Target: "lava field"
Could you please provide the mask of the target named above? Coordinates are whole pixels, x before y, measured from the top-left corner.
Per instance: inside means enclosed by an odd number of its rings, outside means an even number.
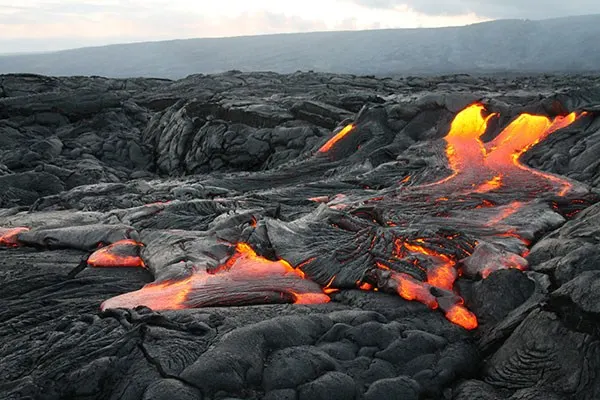
[[[286,75],[232,71],[216,75],[193,75],[181,80],[50,77],[22,74],[0,75],[0,361],[0,399],[255,399],[326,400],[365,399],[548,400],[600,399],[600,77],[583,75],[403,77],[391,78],[302,72]]]

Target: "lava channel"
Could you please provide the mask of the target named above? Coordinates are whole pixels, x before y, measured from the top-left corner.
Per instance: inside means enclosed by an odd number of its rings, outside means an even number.
[[[446,190],[461,190],[467,193],[481,193],[497,190],[509,191],[517,190],[521,198],[526,197],[531,198],[542,192],[555,192],[562,197],[573,187],[570,182],[555,175],[534,170],[520,163],[520,157],[527,151],[557,130],[567,127],[578,119],[582,114],[572,113],[566,116],[559,116],[552,119],[545,116],[522,114],[516,118],[492,141],[484,144],[480,137],[486,132],[489,120],[498,114],[493,114],[483,117],[485,107],[481,104],[474,104],[457,114],[445,139],[447,143],[446,153],[452,173],[449,177],[429,185],[444,185]]]

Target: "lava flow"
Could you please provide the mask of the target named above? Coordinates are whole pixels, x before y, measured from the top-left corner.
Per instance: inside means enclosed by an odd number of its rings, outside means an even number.
[[[272,261],[258,255],[247,243],[238,243],[235,249],[235,253],[224,263],[212,270],[202,270],[181,281],[171,281],[149,284],[137,291],[117,296],[107,300],[102,304],[101,309],[121,307],[130,308],[143,305],[155,310],[169,310],[200,307],[292,302],[296,304],[309,304],[328,303],[330,299],[319,285],[307,279],[302,271],[293,267],[284,260]]]
[[[526,189],[532,192],[555,191],[562,196],[570,190],[571,184],[566,180],[554,175],[534,170],[521,164],[519,160],[524,153],[552,133],[573,123],[581,114],[573,113],[551,119],[545,116],[522,114],[515,119],[491,142],[484,144],[479,138],[486,132],[489,120],[498,115],[493,113],[483,118],[485,107],[481,104],[474,104],[459,113],[452,122],[450,131],[445,139],[447,143],[446,152],[449,165],[453,173],[449,177],[435,183],[433,185],[450,184],[448,188],[461,189],[468,193],[482,193],[505,188]]]
[[[474,104],[457,114],[446,137],[446,155],[452,175],[433,183],[410,187],[405,195],[414,205],[411,210],[421,210],[425,215],[439,215],[427,202],[420,204],[414,193],[437,197],[436,202],[451,203],[450,194],[460,207],[461,202],[466,202],[471,195],[484,195],[492,192],[506,203],[499,205],[484,198],[475,210],[485,209],[489,210],[457,221],[464,229],[483,232],[501,239],[516,239],[528,246],[529,241],[504,225],[506,220],[518,212],[540,193],[553,192],[563,197],[571,188],[570,182],[557,176],[533,170],[521,164],[518,159],[528,150],[552,133],[573,123],[580,115],[572,113],[564,117],[551,118],[526,114],[518,115],[492,142],[484,143],[480,138],[487,130],[489,121],[498,114],[484,116],[485,108],[482,104]],[[393,257],[408,262],[424,272],[426,277],[423,282],[405,273],[389,271],[389,278],[376,280],[378,284],[359,282],[360,288],[368,290],[375,286],[385,286],[407,300],[418,300],[433,309],[441,308],[449,320],[467,329],[477,328],[477,318],[463,304],[463,299],[452,293],[455,282],[460,273],[466,272],[471,276],[478,275],[485,279],[494,271],[505,268],[526,269],[527,261],[523,258],[528,251],[516,254],[498,245],[473,242],[474,251],[468,253],[464,260],[455,257],[453,249],[434,249],[428,237],[410,241],[396,239]],[[385,271],[391,268],[378,262],[377,268]],[[386,224],[392,228],[398,226],[394,220]],[[395,198],[395,204],[405,199],[401,195]]]
[[[0,247],[18,247],[20,244],[18,240],[18,235],[23,232],[29,231],[29,228],[23,227],[17,227],[15,228],[0,228]]]
[[[387,205],[381,208],[392,213],[381,224],[377,218],[370,217],[365,224],[373,224],[373,234],[365,246],[358,245],[348,250],[353,257],[336,257],[342,252],[336,238],[359,229],[358,224],[348,223],[346,232],[340,225],[330,224],[334,229],[330,241],[323,241],[323,249],[295,267],[283,259],[271,260],[259,255],[246,243],[237,243],[231,256],[214,269],[195,264],[187,278],[152,283],[135,292],[124,294],[105,301],[102,308],[147,306],[157,310],[273,303],[325,303],[336,289],[354,286],[362,290],[378,290],[397,294],[405,299],[418,301],[433,309],[441,310],[448,320],[469,330],[478,328],[477,318],[465,305],[463,300],[455,291],[455,283],[459,276],[485,278],[498,269],[510,268],[525,269],[527,265],[526,252],[535,230],[530,221],[520,219],[518,213],[531,206],[541,193],[553,193],[561,196],[574,193],[570,182],[557,176],[534,170],[521,164],[519,159],[528,150],[553,132],[574,122],[580,115],[573,113],[565,117],[551,118],[526,114],[519,115],[491,141],[484,143],[481,138],[487,132],[489,121],[498,114],[485,115],[485,106],[475,103],[459,113],[452,122],[446,141],[445,154],[452,173],[448,177],[429,184],[406,186],[411,177],[407,177],[400,183],[399,192],[367,199],[362,204]],[[143,266],[136,243],[117,244],[100,250],[90,257],[89,264],[96,266],[132,265]],[[312,197],[312,201],[325,202],[340,215],[349,215],[354,207],[346,194],[340,194],[334,198],[327,196]],[[350,123],[317,151],[324,154],[359,126]],[[271,239],[273,254],[283,254],[293,240],[281,240],[279,249]],[[357,273],[345,279],[326,270],[334,264],[339,274],[344,268]],[[281,234],[293,234],[298,227],[290,225],[280,230]],[[266,229],[259,221],[252,219],[252,229]],[[403,236],[407,231],[419,229],[419,236]],[[310,279],[328,283],[324,288]],[[360,272],[364,278],[355,281]]]
[[[339,132],[326,142],[318,151],[320,153],[325,153],[329,151],[335,144],[351,132],[355,127],[353,124],[350,124],[346,126]]]
[[[93,253],[87,260],[87,264],[92,267],[145,267],[144,263],[139,254],[139,249],[143,246],[142,244],[130,239],[125,239],[101,248]]]

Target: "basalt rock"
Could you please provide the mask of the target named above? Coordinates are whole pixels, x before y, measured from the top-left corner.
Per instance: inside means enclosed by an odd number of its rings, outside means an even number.
[[[194,75],[180,81],[3,75],[0,103],[0,325],[0,397],[10,399],[114,398],[131,399],[201,398],[330,399],[467,399],[598,398],[600,262],[600,170],[594,157],[600,145],[600,78],[589,76],[379,78],[297,72],[289,75],[232,72],[216,75]]]

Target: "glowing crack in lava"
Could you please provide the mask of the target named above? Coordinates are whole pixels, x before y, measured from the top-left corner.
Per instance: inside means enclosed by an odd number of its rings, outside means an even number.
[[[517,226],[511,225],[521,211],[545,192],[563,196],[574,192],[571,183],[565,179],[524,166],[518,161],[524,153],[552,133],[573,123],[580,115],[575,113],[555,118],[523,114],[515,118],[491,141],[484,143],[481,138],[487,132],[489,123],[497,114],[485,115],[485,106],[475,103],[457,114],[445,139],[445,153],[451,172],[449,176],[433,183],[406,186],[411,177],[404,178],[395,189],[354,205],[348,196],[340,195],[339,204],[333,204],[329,195],[311,198],[347,214],[365,204],[384,204],[391,213],[402,210],[381,224],[372,218],[366,223],[373,224],[374,232],[386,231],[393,241],[378,247],[378,241],[386,241],[381,234],[370,238],[367,246],[349,244],[354,257],[337,260],[324,253],[337,251],[340,243],[325,241],[325,252],[315,253],[294,267],[284,259],[270,260],[256,253],[248,243],[237,243],[232,255],[215,268],[199,265],[184,279],[153,282],[135,292],[125,294],[106,300],[101,308],[146,306],[158,310],[289,302],[298,304],[323,303],[330,301],[328,293],[352,286],[362,290],[375,290],[395,293],[405,299],[418,301],[433,309],[442,311],[448,320],[468,330],[478,328],[477,318],[464,304],[463,300],[455,291],[455,283],[459,276],[486,278],[490,273],[503,268],[525,269],[528,263],[524,258],[531,243],[519,229],[527,230],[529,221],[518,220]],[[311,266],[323,266],[322,259],[343,269],[346,262],[361,262],[363,278],[355,282],[355,278],[344,284],[329,275],[322,286],[312,281],[318,273]],[[453,233],[440,236],[435,233],[416,238],[405,238],[404,231],[411,223],[404,214],[410,214],[412,221],[441,227]],[[319,149],[319,153],[327,153],[344,137],[359,127],[350,123]],[[90,258],[90,265],[111,264],[114,251],[120,244],[112,248],[101,249]],[[359,256],[358,252],[372,252],[380,248],[386,253],[378,259]],[[253,218],[250,229],[260,229],[260,222]],[[294,235],[294,229],[286,227],[281,233]],[[439,207],[447,207],[448,211],[440,214]],[[339,225],[331,224],[334,230],[343,230]],[[111,265],[128,263],[122,259]],[[282,246],[290,246],[290,241],[284,241]]]
[[[143,246],[142,244],[130,239],[122,240],[101,248],[93,253],[87,260],[88,265],[92,267],[145,267],[144,263],[139,254],[139,249]]]
[[[225,305],[242,305],[287,302],[298,304],[309,304],[328,303],[330,299],[318,284],[306,278],[303,272],[294,268],[284,260],[272,261],[258,255],[247,243],[238,243],[235,248],[235,253],[225,262],[212,271],[202,270],[181,281],[171,281],[149,284],[137,291],[121,295],[107,300],[102,304],[101,309],[122,307],[129,308],[143,305],[155,310],[168,310]]]
[[[346,126],[339,132],[326,142],[318,151],[320,153],[325,153],[329,151],[334,145],[347,135],[355,128],[354,124],[350,124]]]
[[[29,231],[29,228],[23,227],[17,227],[15,228],[0,228],[0,247],[16,247],[20,246],[18,239],[18,235],[23,232]]]

